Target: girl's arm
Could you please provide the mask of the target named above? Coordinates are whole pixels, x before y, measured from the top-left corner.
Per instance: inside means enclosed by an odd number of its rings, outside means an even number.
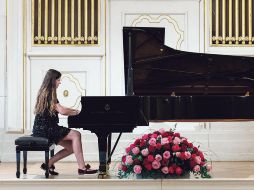
[[[80,111],[78,110],[66,107],[63,106],[58,103],[56,105],[56,112],[57,110],[60,114],[70,116],[76,115],[80,113]]]

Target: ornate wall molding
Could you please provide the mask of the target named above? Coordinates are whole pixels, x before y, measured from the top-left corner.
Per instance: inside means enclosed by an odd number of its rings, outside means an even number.
[[[178,39],[175,47],[173,48],[177,49],[181,49],[181,44],[183,43],[184,39],[184,32],[180,27],[178,23],[172,16],[168,15],[163,15],[153,16],[153,14],[142,14],[140,15],[132,21],[131,26],[139,26],[145,20],[152,25],[153,24],[157,23],[158,24],[162,22],[163,20],[167,21],[170,25],[172,25],[178,37]]]

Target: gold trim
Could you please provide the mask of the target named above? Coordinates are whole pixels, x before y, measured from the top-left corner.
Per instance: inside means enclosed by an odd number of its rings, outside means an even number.
[[[32,37],[31,36],[32,41],[32,45],[34,45],[34,26],[35,28],[34,23],[34,17],[35,19],[34,14],[34,8],[35,4],[34,6],[34,0],[32,0],[31,5],[31,16],[32,16],[31,20],[32,24],[31,22],[32,26],[31,29],[32,27],[31,31]]]
[[[226,0],[223,0],[222,3],[222,44],[225,44],[226,34]]]
[[[49,46],[55,45],[57,46],[62,45],[66,46],[67,45],[84,46],[82,45],[93,46],[100,46],[100,23],[101,12],[100,8],[101,4],[100,0],[56,0],[36,0],[32,0],[32,39],[32,46]],[[35,37],[34,31],[38,31]],[[77,16],[77,22],[74,20]],[[34,12],[38,9],[38,13]],[[38,14],[37,19],[34,18]],[[52,26],[48,26],[49,23]],[[49,32],[49,28],[52,30]],[[84,15],[81,13],[85,12]],[[63,5],[64,9],[62,11]],[[43,20],[43,23],[40,22]]]
[[[85,16],[84,14],[85,19],[84,17],[85,25],[84,23],[85,31],[85,35],[84,33],[85,39],[85,44],[87,44],[88,32],[87,28],[88,30],[88,0],[85,0],[84,7]]]
[[[82,88],[82,87],[78,79],[72,74],[68,73],[64,73],[61,78],[62,81],[65,78],[69,79],[72,83],[73,82],[76,88],[81,95],[80,95],[77,97],[75,102],[73,106],[69,106],[72,108],[77,107],[79,107],[80,104],[80,102],[78,102],[79,98],[82,98],[80,97],[84,95],[85,97],[86,95],[86,89]],[[69,92],[67,91],[69,90],[64,90],[63,95],[65,97],[67,97],[69,94],[66,96],[64,94],[65,91]],[[79,105],[77,105],[78,103],[79,103]]]
[[[74,33],[74,0],[71,0],[71,35],[72,41],[71,39],[71,44],[74,44],[74,36],[75,38]]]
[[[78,0],[78,44],[81,44],[81,0]]]
[[[239,0],[235,0],[235,4],[236,2],[235,7],[235,33],[236,45],[240,44],[239,43]]]
[[[54,35],[55,37],[54,32],[54,28],[55,22],[54,24],[55,16],[55,0],[51,0],[51,35],[50,39],[52,39],[51,42],[51,44],[54,44]]]
[[[58,44],[61,44],[61,18],[62,20],[61,15],[61,7],[62,1],[60,0],[58,0]]]
[[[44,21],[45,25],[44,27],[45,31],[45,35],[44,33],[45,39],[44,44],[47,44],[48,40],[48,0],[45,0],[45,7],[44,11],[45,15],[45,23]]]
[[[163,20],[165,19],[166,20],[173,25],[174,28],[176,32],[179,36],[179,37],[176,44],[176,49],[180,49],[181,47],[181,45],[184,40],[184,31],[180,29],[180,28],[176,20],[174,19],[169,15],[159,15],[158,17],[154,18],[147,14],[142,14],[137,17],[137,18],[132,21],[131,26],[137,26],[137,24],[142,22],[142,20],[146,20],[150,23],[159,23]]]
[[[245,34],[246,36],[245,31],[245,24],[246,26],[245,21],[245,0],[242,0],[242,44],[245,44]]]
[[[253,12],[252,7],[252,0],[247,1],[249,2],[249,6],[248,4],[249,9],[248,16],[249,24],[248,28],[249,26],[249,33],[248,36],[249,34],[249,39],[248,39],[250,46],[252,43],[252,16]]]
[[[38,39],[38,44],[41,44],[41,39],[40,41],[41,33],[41,17],[42,19],[41,14],[41,9],[42,11],[41,4],[41,0],[38,0],[38,35],[39,41]]]
[[[216,8],[216,14],[215,18],[216,17],[215,25],[216,33],[215,31],[216,40],[216,44],[220,43],[219,42],[217,39],[219,35],[219,0],[216,0],[216,6],[215,4]]]
[[[94,0],[91,0],[91,35],[92,41],[91,39],[91,44],[94,44]]]
[[[232,9],[232,0],[229,0],[229,21],[228,25],[229,29],[229,38],[232,38],[232,27],[233,29],[232,22],[232,14],[233,16]],[[229,40],[229,44],[232,44],[232,40]]]
[[[69,95],[69,91],[68,90],[64,90],[63,92],[63,96],[66,97],[70,96]]]
[[[69,43],[67,42],[68,30],[68,0],[65,0],[65,44]]]

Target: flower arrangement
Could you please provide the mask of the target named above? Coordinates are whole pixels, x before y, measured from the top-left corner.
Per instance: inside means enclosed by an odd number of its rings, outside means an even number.
[[[209,173],[211,169],[211,165],[207,163],[203,153],[195,146],[184,137],[183,137],[178,133],[171,129],[167,131],[160,129],[160,130],[147,134],[143,135],[141,138],[137,138],[133,144],[126,148],[126,154],[122,156],[121,162],[118,169],[118,174],[120,178],[128,177],[130,175],[140,175],[145,178],[147,177],[158,178],[163,178],[172,177],[183,176],[187,174],[192,173],[196,176],[200,176],[203,178],[209,178],[211,177]]]

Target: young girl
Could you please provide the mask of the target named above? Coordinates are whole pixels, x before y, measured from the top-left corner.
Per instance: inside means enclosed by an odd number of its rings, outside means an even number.
[[[69,116],[79,114],[79,110],[68,108],[61,105],[60,104],[57,99],[56,89],[61,83],[60,78],[62,74],[58,71],[53,69],[49,69],[46,74],[37,96],[34,113],[35,113],[35,118],[33,128],[33,136],[40,137],[44,137],[48,138],[50,142],[54,143],[63,147],[63,149],[56,153],[53,157],[49,159],[49,173],[52,175],[58,175],[58,173],[54,171],[54,163],[74,153],[78,164],[78,175],[89,174],[93,174],[97,172],[97,170],[90,169],[90,165],[84,162],[82,146],[81,140],[81,136],[80,132],[58,125],[59,120],[58,113]],[[45,170],[46,167],[44,163],[40,167]]]

